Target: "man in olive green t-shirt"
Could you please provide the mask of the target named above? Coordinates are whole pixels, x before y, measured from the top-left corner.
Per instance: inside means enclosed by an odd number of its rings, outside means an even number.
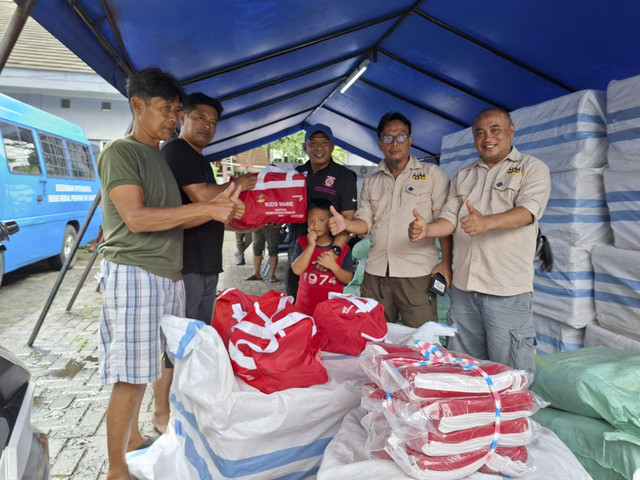
[[[147,68],[134,73],[129,79],[127,87],[129,100],[134,119],[132,133],[107,145],[97,162],[102,192],[104,242],[100,247],[103,258],[101,265],[103,304],[100,326],[99,357],[101,381],[113,387],[106,415],[109,465],[107,480],[130,479],[125,458],[126,452],[147,446],[151,440],[142,436],[138,428],[138,414],[146,384],[159,378],[161,374],[161,354],[165,349],[159,323],[163,314],[184,315],[184,287],[181,276],[182,262],[182,229],[198,225],[213,219],[227,223],[245,209],[237,197],[239,192],[233,185],[211,201],[182,205],[179,189],[159,147],[160,142],[169,140],[175,132],[183,91],[174,77],[156,68]]]

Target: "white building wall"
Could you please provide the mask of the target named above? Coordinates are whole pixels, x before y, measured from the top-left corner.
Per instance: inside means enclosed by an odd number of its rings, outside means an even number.
[[[132,117],[126,98],[96,74],[46,71],[27,69],[5,68],[0,76],[0,92],[72,122],[81,126],[90,140],[103,144],[121,136],[126,132]],[[70,108],[61,108],[61,99],[70,99]],[[111,111],[102,111],[102,102],[111,102]]]
[[[127,100],[103,100],[99,98],[85,98],[66,95],[56,95],[8,93],[12,97],[81,126],[90,140],[95,141],[108,141],[123,136],[126,132],[132,117]],[[111,102],[111,111],[102,111],[102,102]],[[71,108],[61,108],[62,99],[69,99]]]

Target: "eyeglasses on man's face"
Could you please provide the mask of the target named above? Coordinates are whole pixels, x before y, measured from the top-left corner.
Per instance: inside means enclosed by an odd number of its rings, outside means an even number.
[[[403,134],[401,135],[394,136],[388,135],[383,136],[379,139],[381,140],[383,144],[391,144],[395,141],[400,144],[405,143],[409,139],[409,135]]]

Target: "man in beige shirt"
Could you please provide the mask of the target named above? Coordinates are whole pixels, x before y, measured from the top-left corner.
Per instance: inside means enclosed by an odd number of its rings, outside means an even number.
[[[380,162],[373,175],[366,180],[362,189],[359,208],[352,220],[346,219],[333,208],[330,223],[331,232],[335,235],[344,230],[357,234],[371,234],[371,246],[366,263],[361,295],[378,300],[384,306],[386,321],[394,323],[400,318],[405,325],[417,327],[428,321],[437,321],[437,308],[435,295],[429,291],[431,276],[438,272],[443,274],[449,284],[451,277],[451,238],[448,233],[440,239],[443,252],[443,262],[438,264],[438,251],[433,238],[425,238],[413,243],[407,238],[406,227],[414,218],[414,211],[430,221],[438,217],[447,198],[448,180],[446,174],[435,164],[423,164],[410,154],[411,142],[411,123],[402,113],[390,112],[382,116],[377,129],[378,145],[384,155],[384,161]]]
[[[467,353],[481,359],[488,359],[520,369],[535,371],[534,349],[535,335],[531,306],[533,286],[533,264],[539,220],[546,206],[550,192],[549,168],[537,158],[521,153],[511,144],[514,134],[514,127],[508,112],[494,108],[481,112],[473,121],[474,144],[481,158],[476,163],[461,170],[452,180],[447,202],[438,218],[434,222],[417,215],[409,228],[409,238],[416,243],[426,237],[436,237],[454,233],[455,253],[449,322],[457,324],[458,334],[448,345],[453,350]]]

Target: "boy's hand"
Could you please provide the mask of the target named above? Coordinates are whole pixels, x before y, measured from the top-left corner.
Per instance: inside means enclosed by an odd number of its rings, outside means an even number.
[[[315,262],[317,267],[321,267],[327,270],[333,271],[338,266],[335,255],[330,251],[326,251],[328,252],[324,252],[317,257]]]
[[[317,233],[314,231],[309,231],[307,235],[307,237],[308,245],[314,248],[316,247],[317,237]]]

